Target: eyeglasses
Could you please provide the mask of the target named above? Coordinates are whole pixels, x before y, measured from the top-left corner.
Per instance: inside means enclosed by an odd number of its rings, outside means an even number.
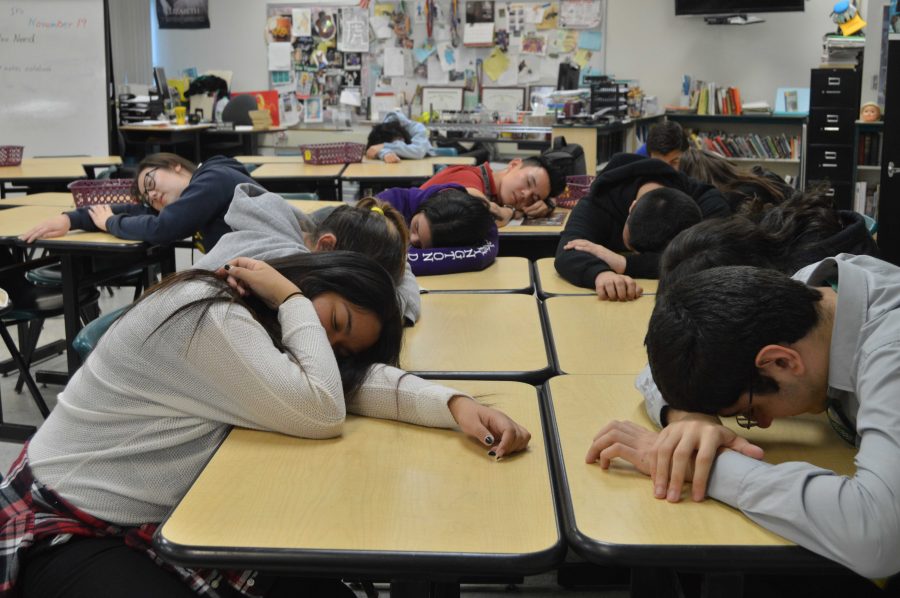
[[[149,196],[149,193],[155,189],[155,176],[153,176],[158,167],[154,167],[144,175],[144,190],[140,197],[140,200],[145,206],[152,207]]]
[[[751,429],[758,426],[758,422],[753,415],[753,408],[752,404],[753,398],[753,372],[751,372],[748,393],[748,405],[747,410],[742,413],[735,415],[735,422],[741,427],[747,429]]]

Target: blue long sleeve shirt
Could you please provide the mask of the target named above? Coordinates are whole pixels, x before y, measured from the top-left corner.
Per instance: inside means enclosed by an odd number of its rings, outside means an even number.
[[[193,237],[194,246],[203,252],[211,250],[221,237],[231,230],[224,218],[238,184],[254,181],[244,167],[234,159],[221,156],[216,156],[206,161],[194,172],[188,185],[179,198],[159,212],[143,205],[132,204],[111,206],[114,215],[106,221],[108,232],[120,238],[131,240],[138,240],[153,244],[166,245],[188,237]],[[72,228],[90,231],[98,230],[91,218],[87,207],[65,213],[71,221]]]
[[[412,121],[400,112],[391,112],[385,117],[384,122],[389,122],[395,120],[401,123],[411,139],[410,144],[400,140],[385,143],[377,155],[380,160],[389,153],[393,153],[403,159],[421,159],[433,153],[427,128],[421,123]]]

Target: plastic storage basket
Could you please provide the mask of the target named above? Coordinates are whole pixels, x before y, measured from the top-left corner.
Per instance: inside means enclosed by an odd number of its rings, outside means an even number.
[[[131,193],[132,179],[113,179],[93,180],[77,180],[68,185],[68,189],[73,193],[73,197],[76,207],[109,204],[138,204],[138,200]]]
[[[557,203],[560,207],[571,208],[575,206],[579,200],[588,194],[594,179],[593,175],[573,175],[566,178],[567,185],[562,194],[557,197]]]
[[[5,146],[0,146],[0,166],[17,166],[21,164],[23,152],[23,146],[7,145]]]
[[[361,162],[364,154],[365,148],[363,144],[344,142],[339,143],[334,143],[301,145],[300,148],[303,158],[306,163],[317,165],[355,163]]]

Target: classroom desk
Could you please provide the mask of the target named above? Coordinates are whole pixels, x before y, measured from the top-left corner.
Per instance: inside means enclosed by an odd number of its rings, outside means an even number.
[[[429,156],[423,159],[423,161],[429,162],[434,165],[446,165],[450,166],[457,165],[475,165],[476,161],[475,157],[471,156]]]
[[[542,329],[536,297],[520,294],[430,293],[421,296],[422,307],[420,320],[414,326],[405,330],[403,350],[400,361],[402,368],[422,376],[458,379],[484,379],[538,382],[545,380],[551,372],[547,341]]]
[[[840,567],[758,526],[739,511],[714,500],[695,503],[688,498],[675,505],[654,498],[649,479],[618,459],[608,472],[583,461],[592,439],[602,426],[612,420],[631,420],[652,429],[631,375],[612,376],[562,376],[551,379],[545,387],[551,414],[551,451],[556,467],[555,476],[561,483],[561,506],[566,536],[571,546],[583,557],[596,563],[633,565],[632,596],[655,596],[672,595],[653,582],[665,576],[658,570],[676,567],[710,574],[709,584],[719,584],[719,591],[703,595],[741,596],[741,574],[750,571],[818,571]],[[798,460],[811,462],[847,475],[854,471],[853,458],[856,452],[833,432],[824,416],[806,416],[777,420],[769,430],[736,428],[732,417],[724,423],[766,450],[766,462],[775,463]]]
[[[516,382],[455,381],[446,383],[475,395],[482,395],[533,433],[529,450],[499,462],[488,458],[485,449],[456,431],[422,427],[385,420],[348,415],[341,438],[318,440],[294,438],[274,433],[237,429],[230,433],[183,499],[156,532],[155,545],[166,559],[188,565],[249,568],[412,581],[441,582],[447,591],[458,585],[460,577],[534,574],[554,567],[564,555],[554,504],[539,405],[534,387]],[[431,594],[426,586],[424,593],[404,595],[450,596],[452,592]],[[392,597],[402,594],[400,584],[392,585]]]
[[[0,202],[0,209],[23,206],[55,207],[59,209],[57,213],[67,210],[75,210],[73,194],[68,192],[45,192],[18,196],[9,197]]]
[[[630,302],[618,302],[602,301],[595,296],[560,296],[547,298],[543,304],[555,366],[560,373],[579,374],[638,374],[647,363],[646,353],[643,343],[649,321],[655,302],[655,297],[649,296]]]
[[[235,156],[234,159],[244,164],[253,164],[258,165],[267,164],[290,163],[303,163],[304,161],[303,156],[299,154],[295,155],[284,156],[264,155],[247,155]]]
[[[73,231],[62,237],[39,240],[28,246],[17,237],[48,218],[60,214],[60,208],[51,206],[21,206],[4,210],[0,219],[0,245],[15,247],[20,253],[25,246],[43,248],[60,257],[64,311],[68,374],[72,375],[82,362],[71,344],[81,327],[78,288],[97,286],[119,275],[124,271],[161,262],[163,275],[175,271],[174,251],[172,247],[151,246],[139,241],[124,240],[103,232]],[[130,257],[134,260],[126,266],[93,272],[92,257],[123,257]]]
[[[530,294],[533,290],[533,282],[530,263],[526,258],[514,257],[499,257],[488,267],[480,271],[428,276],[418,276],[416,279],[423,292],[475,292],[498,293],[526,293]]]
[[[338,207],[346,204],[341,201],[311,200],[286,200],[288,204],[307,214],[310,214],[321,209],[331,207]]]
[[[555,257],[548,257],[535,260],[536,281],[539,297],[544,298],[557,295],[595,295],[595,290],[581,287],[572,284],[560,276],[554,266]],[[644,295],[655,295],[658,287],[658,280],[652,279],[635,279],[642,289]]]
[[[6,166],[0,167],[0,198],[5,198],[5,183],[27,186],[32,185],[50,185],[64,189],[65,185],[75,180],[85,178],[93,178],[93,168],[121,164],[121,158],[117,156],[64,156],[66,157],[24,158],[19,166]]]
[[[363,162],[348,164],[346,168],[341,175],[341,180],[357,181],[362,185],[372,188],[376,193],[386,188],[397,186],[408,187],[420,185],[433,176],[435,164],[427,160],[403,160],[399,163],[389,164],[379,160],[364,160]]]
[[[190,124],[180,125],[162,124],[144,125],[135,124],[131,125],[120,125],[118,128],[126,142],[145,146],[157,144],[170,145],[181,143],[191,144],[193,151],[193,159],[194,163],[200,163],[202,158],[200,137],[203,132],[211,128],[213,124]]]
[[[509,225],[499,228],[499,254],[503,256],[517,256],[526,257],[534,261],[544,257],[555,256],[560,237],[571,210],[563,208],[557,208],[554,213],[560,213],[564,215],[562,223],[558,225]]]
[[[297,191],[299,186],[305,189],[315,188],[321,198],[330,199],[340,198],[340,182],[341,174],[345,169],[345,164],[325,165],[316,165],[308,164],[302,162],[278,162],[264,163],[251,172],[251,176],[258,181],[270,191],[279,192]]]

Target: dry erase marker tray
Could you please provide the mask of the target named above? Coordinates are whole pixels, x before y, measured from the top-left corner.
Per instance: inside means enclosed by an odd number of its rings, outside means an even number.
[[[114,179],[92,180],[76,180],[69,184],[68,188],[72,193],[75,204],[77,208],[88,206],[110,204],[135,204],[140,202],[132,195],[132,179]]]

